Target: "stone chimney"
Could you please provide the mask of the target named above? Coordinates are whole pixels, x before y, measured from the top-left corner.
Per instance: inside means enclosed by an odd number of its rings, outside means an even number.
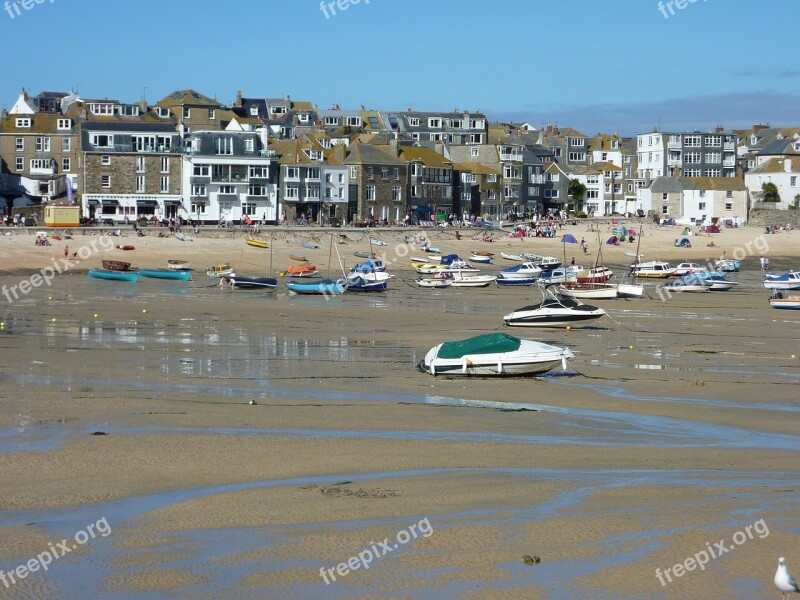
[[[393,139],[389,140],[389,144],[391,152],[391,154],[396,158],[400,157],[399,156],[399,150],[398,141],[396,137],[395,139]]]
[[[715,128],[714,132],[717,134],[719,134],[725,131],[725,128],[721,125],[718,124]]]
[[[770,125],[767,123],[757,123],[759,124],[754,124],[753,127],[754,132],[758,132],[762,130],[769,129]]]
[[[786,158],[788,159],[784,159],[784,172],[789,173],[793,172],[792,171],[792,159]]]
[[[8,111],[4,108],[2,111],[2,118],[4,118],[5,119],[8,115]]]
[[[435,143],[435,145],[434,150],[439,154],[443,156],[444,156],[444,145],[442,141],[438,140]]]
[[[236,106],[238,107],[242,107],[242,101],[243,99],[241,90],[237,90],[236,97]]]

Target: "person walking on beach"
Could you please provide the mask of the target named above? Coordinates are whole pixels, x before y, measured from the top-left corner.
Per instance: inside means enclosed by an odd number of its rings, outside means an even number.
[[[584,254],[588,254],[588,243],[584,240],[586,239],[582,238],[580,244],[581,247],[584,253]]]
[[[67,246],[65,246],[64,251],[64,257],[67,258],[69,253],[69,247]]]

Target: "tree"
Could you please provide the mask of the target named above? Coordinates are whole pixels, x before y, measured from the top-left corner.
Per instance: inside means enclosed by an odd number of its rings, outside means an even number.
[[[781,201],[778,191],[777,187],[774,183],[768,182],[763,184],[762,183],[763,201],[768,202],[777,203]]]
[[[568,189],[568,193],[573,200],[577,203],[582,202],[586,193],[587,189],[585,185],[576,179],[571,179]]]

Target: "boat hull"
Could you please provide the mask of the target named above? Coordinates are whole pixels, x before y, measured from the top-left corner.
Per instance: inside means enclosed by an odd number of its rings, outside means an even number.
[[[600,284],[560,284],[558,287],[558,293],[568,297],[583,299],[613,299],[618,297],[617,289],[615,286]]]
[[[277,279],[271,278],[259,278],[239,277],[233,276],[229,278],[229,283],[231,287],[243,289],[275,289],[277,286]]]
[[[447,279],[437,278],[423,278],[416,280],[417,286],[424,288],[431,288],[436,289],[443,288],[447,288],[452,286],[452,281]]]
[[[344,293],[345,287],[338,282],[331,280],[322,280],[315,282],[295,282],[291,281],[286,283],[286,287],[291,291],[298,294],[307,295],[340,295]]]
[[[536,284],[537,280],[535,277],[521,278],[509,278],[501,276],[496,279],[495,282],[498,286],[502,287],[523,286],[528,286]]]
[[[142,277],[162,279],[187,281],[191,279],[191,271],[183,270],[157,269],[140,269],[138,274]]]
[[[168,260],[168,268],[175,270],[187,270],[191,269],[191,265],[188,261],[172,260]]]
[[[268,243],[263,241],[255,240],[246,240],[246,244],[250,246],[263,249],[268,248]]]
[[[644,285],[630,284],[621,283],[616,285],[617,289],[617,296],[621,298],[639,298],[643,297],[644,293]]]
[[[88,274],[89,278],[98,279],[135,282],[139,280],[139,273],[135,271],[113,271],[98,269],[89,269]]]
[[[524,339],[517,351],[480,354],[468,354],[455,358],[439,358],[438,353],[443,344],[433,347],[418,365],[419,370],[433,375],[493,377],[535,375],[544,373],[560,368],[566,368],[566,361],[574,356],[570,350]]]

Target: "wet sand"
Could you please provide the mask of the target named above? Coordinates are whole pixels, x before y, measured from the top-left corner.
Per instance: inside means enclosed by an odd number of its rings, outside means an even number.
[[[797,505],[800,319],[795,312],[770,309],[755,255],[744,259],[739,286],[730,292],[676,295],[662,303],[650,283],[648,299],[595,301],[609,316],[578,330],[505,329],[514,335],[569,347],[576,355],[567,372],[526,379],[444,379],[417,372],[414,367],[431,346],[443,340],[502,330],[502,314],[535,300],[536,290],[497,288],[431,291],[416,289],[405,255],[419,252],[395,245],[405,232],[348,232],[335,247],[349,265],[355,251],[368,251],[368,238],[387,240],[386,256],[397,276],[387,293],[324,298],[223,290],[199,271],[189,283],[145,280],[132,284],[88,280],[82,270],[109,256],[149,267],[163,266],[166,259],[186,258],[198,269],[226,260],[254,275],[283,269],[295,251],[326,267],[331,249],[322,236],[315,251],[298,246],[317,232],[273,232],[273,251],[250,248],[240,239],[202,237],[193,242],[149,238],[134,251],[99,253],[0,309],[3,395],[0,430],[0,568],[7,571],[104,516],[113,530],[7,589],[0,582],[0,596],[15,598],[85,597],[258,598],[589,598],[772,598],[777,556],[799,566],[800,509]],[[645,259],[703,260],[759,243],[760,230],[744,228],[699,240],[689,251],[670,246],[681,230],[652,230],[641,243]],[[433,530],[327,585],[319,574],[427,517]],[[16,285],[64,248],[34,248],[30,237],[0,239],[6,258],[0,285]],[[558,240],[455,241],[450,231],[423,232],[433,243],[464,255],[472,249],[564,253]],[[663,586],[656,575],[720,540],[734,549]],[[765,236],[772,269],[799,267],[792,233]],[[604,247],[604,260],[619,274],[635,246]],[[735,544],[736,534],[762,518],[770,531]],[[541,557],[539,564],[525,565],[524,555]]]

